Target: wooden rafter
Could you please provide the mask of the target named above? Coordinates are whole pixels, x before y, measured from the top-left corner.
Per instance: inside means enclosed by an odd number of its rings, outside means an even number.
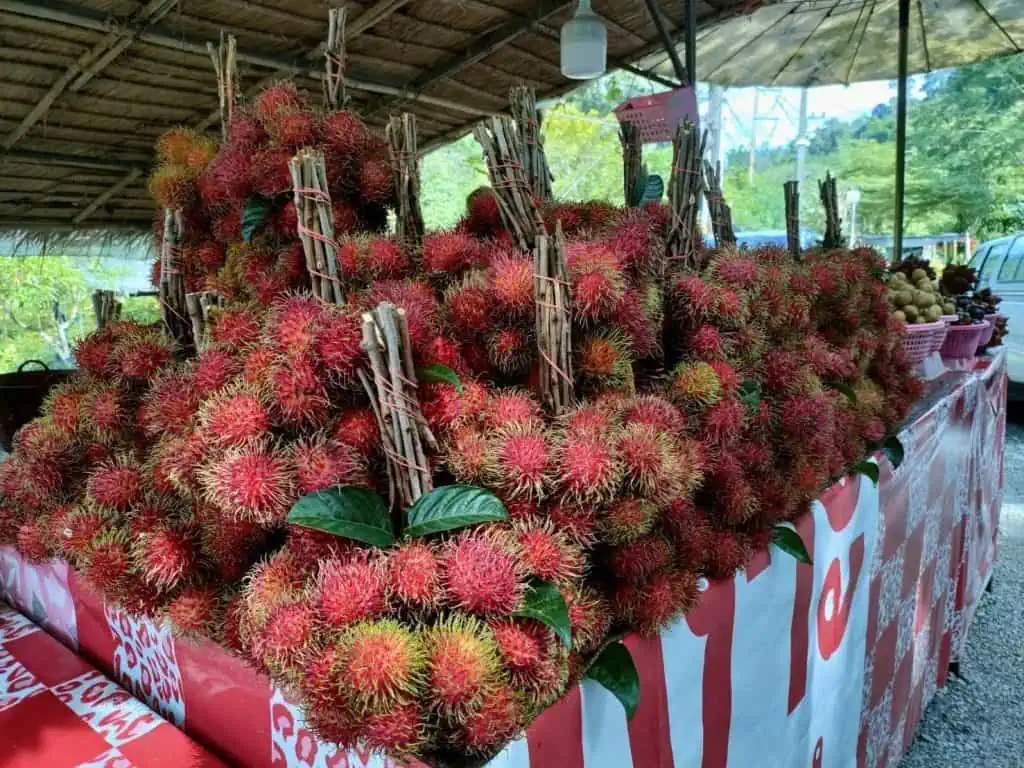
[[[35,106],[3,141],[3,150],[9,150],[29,132],[48,112],[56,100],[67,91],[75,92],[86,84],[127,49],[145,27],[160,20],[176,5],[176,0],[149,0],[130,20],[131,27],[113,29],[105,34],[103,38],[76,60],[49,89]]]
[[[536,26],[557,13],[573,5],[575,0],[542,0],[529,17],[518,17],[498,25],[480,35],[462,52],[446,59],[409,82],[404,90],[408,92],[381,101],[372,112],[378,112],[389,108],[399,102],[419,97],[422,91],[439,81],[452,77],[468,67],[486,58],[502,47],[525,34],[533,31]]]
[[[130,171],[115,184],[99,195],[85,208],[72,219],[74,224],[79,224],[89,218],[92,214],[109,200],[122,191],[141,176],[142,172],[140,169],[136,168]]]

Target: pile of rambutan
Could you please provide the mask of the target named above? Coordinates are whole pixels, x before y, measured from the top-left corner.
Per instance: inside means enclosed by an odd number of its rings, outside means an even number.
[[[318,114],[292,85],[278,83],[237,114],[222,147],[180,129],[163,136],[152,190],[160,205],[182,208],[185,218],[184,271],[188,290],[212,290],[224,298],[191,360],[158,329],[117,322],[83,340],[75,351],[81,372],[51,393],[40,417],[17,432],[13,456],[0,466],[0,543],[13,543],[31,560],[62,556],[108,600],[171,624],[181,634],[216,639],[298,694],[308,720],[323,740],[446,763],[493,754],[574,683],[613,632],[657,632],[696,603],[699,578],[729,578],[771,540],[774,526],[804,513],[813,498],[894,432],[919,394],[887,301],[880,258],[869,250],[808,251],[708,249],[695,271],[665,260],[668,213],[663,205],[623,210],[604,203],[544,204],[545,226],[565,232],[576,406],[555,416],[540,406],[534,263],[506,233],[494,193],[484,187],[469,197],[465,219],[452,231],[429,233],[414,250],[383,233],[393,182],[385,144],[350,112]],[[363,366],[362,313],[390,301],[405,313],[415,367],[434,373],[420,378],[417,399],[439,448],[426,457],[437,486],[460,483],[485,489],[501,501],[508,518],[377,547],[288,523],[289,510],[306,495],[352,486],[388,497],[389,477],[376,415],[358,375]],[[311,297],[286,164],[305,145],[325,151],[345,306]],[[562,595],[570,618],[570,641],[524,612],[524,601],[540,581]],[[264,212],[243,243],[243,212],[255,197]]]

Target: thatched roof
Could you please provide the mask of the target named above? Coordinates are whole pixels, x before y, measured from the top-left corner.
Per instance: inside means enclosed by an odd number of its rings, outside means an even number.
[[[0,230],[43,232],[91,229],[145,231],[152,218],[152,203],[144,187],[157,135],[176,123],[215,129],[218,121],[216,79],[205,45],[223,30],[237,36],[243,95],[276,78],[290,78],[317,94],[328,3],[317,0],[0,0]],[[553,97],[578,85],[560,74],[558,30],[576,7],[570,0],[365,0],[347,3],[348,85],[352,106],[372,124],[382,126],[389,114],[408,109],[418,115],[421,146],[428,149],[466,132],[479,118],[506,108],[508,88],[521,82],[535,87],[539,98]],[[610,66],[625,66],[660,47],[660,39],[643,0],[594,0],[593,7],[607,20]],[[709,25],[753,8],[757,0],[696,0],[699,25]],[[660,3],[672,37],[680,39],[682,1]]]

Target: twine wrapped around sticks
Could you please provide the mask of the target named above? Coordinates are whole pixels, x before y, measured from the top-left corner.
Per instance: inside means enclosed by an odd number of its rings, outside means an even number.
[[[425,226],[420,205],[420,171],[418,155],[417,127],[415,114],[405,113],[400,116],[391,116],[386,132],[392,163],[397,200],[396,217],[396,239],[405,247],[414,251],[422,244]]]
[[[322,77],[322,82],[324,102],[331,111],[342,109],[347,105],[347,95],[345,86],[344,73],[346,62],[345,31],[346,17],[346,8],[330,8],[329,13],[328,35],[325,47],[325,71]]]
[[[565,242],[560,221],[553,237],[543,233],[536,238],[534,250],[536,320],[536,330],[539,358],[539,385],[542,401],[551,413],[557,416],[571,408],[574,400],[574,383],[572,361],[571,314],[571,293],[567,268]]]
[[[183,230],[182,210],[166,208],[164,214],[164,226],[160,260],[161,266],[159,292],[162,319],[169,334],[182,346],[188,346],[192,341],[192,330],[188,318],[184,278],[181,269]]]
[[[786,181],[784,185],[785,209],[787,244],[789,251],[794,257],[799,258],[801,249],[799,214],[799,183],[795,181]]]
[[[504,226],[513,234],[516,243],[522,251],[528,253],[532,251],[537,237],[545,233],[544,222],[533,195],[519,150],[521,145],[514,122],[508,116],[495,116],[478,124],[474,129],[474,135],[483,149],[493,190]]]
[[[222,31],[220,35],[220,43],[218,48],[211,42],[207,42],[207,49],[214,67],[218,84],[219,105],[221,118],[222,137],[226,141],[229,135],[229,130],[233,117],[237,96],[238,71],[237,66],[237,41],[234,35],[227,35]]]
[[[542,116],[537,107],[534,89],[526,85],[513,87],[509,92],[510,111],[515,123],[520,144],[519,151],[525,175],[535,198],[539,200],[550,200],[552,196],[552,176],[548,165],[541,135]]]
[[[338,246],[334,239],[334,218],[328,186],[324,156],[320,150],[300,149],[288,165],[292,176],[299,235],[302,243],[314,295],[329,303],[345,305],[345,298],[338,271],[337,256]]]
[[[112,290],[95,290],[92,296],[92,301],[97,323],[97,329],[101,330],[111,323],[119,320],[122,310],[122,304],[117,298]]]
[[[837,192],[836,179],[827,171],[825,180],[818,182],[820,199],[825,213],[825,229],[822,243],[825,248],[840,248],[843,244]]]
[[[713,164],[705,160],[704,169],[705,186],[711,218],[713,231],[718,247],[732,246],[736,244],[736,240],[731,217],[731,209],[726,202],[723,193],[721,179],[721,167],[720,163]]]
[[[698,217],[703,204],[704,185],[703,180],[703,161],[708,133],[699,136],[695,125],[689,121],[683,121],[677,126],[673,141],[673,163],[669,181],[668,197],[671,217],[667,248],[667,260],[672,263],[672,268],[699,269],[699,245],[701,237],[698,224]],[[663,278],[665,273],[664,268],[660,271]]]
[[[362,346],[369,359],[369,371],[359,371],[359,377],[368,395],[379,426],[387,465],[390,501],[394,510],[410,506],[433,488],[432,474],[424,445],[432,451],[439,449],[437,443],[422,414],[417,393],[418,387],[405,311],[388,302],[383,302],[373,311],[362,314]]]
[[[623,155],[624,200],[627,207],[639,207],[644,195],[643,152],[639,126],[635,123],[625,122],[620,125],[619,137]]]

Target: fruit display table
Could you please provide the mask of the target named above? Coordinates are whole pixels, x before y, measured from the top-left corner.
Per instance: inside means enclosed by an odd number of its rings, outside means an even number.
[[[593,682],[577,686],[489,764],[497,768],[533,768],[793,766],[859,766],[895,767],[935,691],[945,683],[950,663],[958,658],[993,565],[1003,484],[1002,461],[1005,428],[1006,358],[1002,352],[936,378],[900,435],[907,456],[896,471],[881,457],[879,486],[862,476],[848,478],[829,489],[797,523],[814,565],[803,565],[778,550],[763,551],[733,579],[707,583],[698,607],[659,636],[626,638],[641,675],[641,698],[637,714],[628,723],[619,702]],[[250,766],[393,766],[398,762],[365,753],[342,753],[315,740],[286,694],[218,646],[176,639],[169,630],[105,605],[62,561],[32,566],[9,548],[0,550],[0,590],[24,612],[192,737],[231,764]]]

